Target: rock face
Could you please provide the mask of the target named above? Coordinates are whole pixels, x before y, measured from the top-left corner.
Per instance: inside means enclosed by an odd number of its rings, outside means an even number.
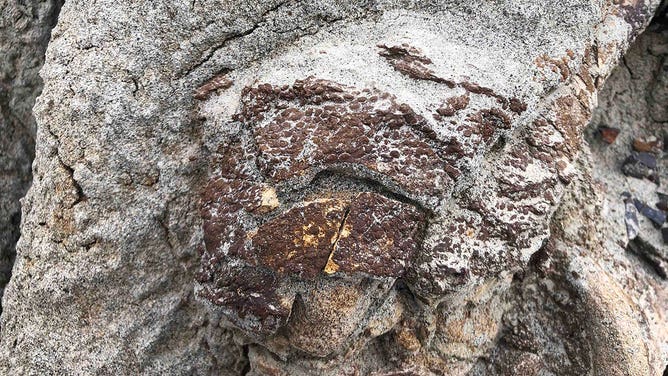
[[[44,56],[51,30],[55,24],[63,0],[57,1],[8,1],[0,5],[0,93],[0,299],[10,276],[15,257],[15,248],[19,235],[19,226],[21,214],[19,200],[26,193],[31,181],[31,165],[34,155],[36,126],[32,111],[35,99],[42,89],[42,82],[37,73],[44,62]]]
[[[623,53],[649,22],[659,2],[568,1],[537,5],[523,0],[475,4],[463,1],[305,1],[149,2],[66,2],[52,36],[41,73],[46,86],[34,109],[38,127],[33,185],[23,203],[23,222],[14,274],[5,292],[0,339],[1,373],[329,375],[574,375],[659,375],[666,366],[668,336],[665,243],[645,217],[664,188],[665,163],[659,143],[667,136],[661,99],[664,95],[665,33],[644,34],[627,59],[637,55],[639,74],[630,91],[648,99],[636,108],[633,94],[619,103],[611,91],[629,81],[615,72],[610,86],[602,87]],[[608,98],[586,132],[599,96]],[[628,234],[627,207],[639,223]],[[620,168],[635,144],[633,167]],[[649,48],[653,58],[640,63]]]

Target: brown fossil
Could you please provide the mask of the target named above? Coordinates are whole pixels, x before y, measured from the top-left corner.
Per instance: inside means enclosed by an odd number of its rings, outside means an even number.
[[[326,278],[398,278],[404,276],[419,248],[426,214],[418,202],[427,202],[443,192],[434,188],[448,186],[452,167],[437,154],[437,147],[425,121],[407,105],[398,103],[393,96],[371,89],[357,90],[328,81],[309,78],[284,87],[264,84],[244,89],[241,108],[235,118],[243,124],[245,136],[231,140],[212,166],[213,176],[202,192],[202,211],[205,242],[199,278],[202,287],[200,295],[223,308],[235,325],[257,334],[269,334],[286,324],[296,295],[307,292],[291,281],[314,281]],[[310,181],[319,171],[342,170],[365,177],[384,188],[379,191],[356,188],[330,192],[315,192],[296,200],[285,192],[308,190]],[[400,191],[417,192],[418,203],[401,197]],[[261,282],[243,282],[244,273]]]

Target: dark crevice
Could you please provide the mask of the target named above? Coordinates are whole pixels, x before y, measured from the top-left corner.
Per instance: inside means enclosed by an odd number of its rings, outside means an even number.
[[[48,133],[56,140],[58,144],[55,149],[56,156],[58,161],[62,168],[66,170],[70,178],[72,184],[75,189],[76,195],[77,196],[74,202],[70,207],[70,208],[82,201],[87,200],[87,196],[83,192],[82,188],[78,182],[74,177],[74,169],[69,164],[65,163],[62,157],[61,157],[59,148],[60,144],[60,140],[58,136],[52,132],[48,125],[45,128]]]
[[[343,230],[347,219],[350,213],[350,207],[347,207],[345,211],[343,216],[339,227],[337,231],[336,238],[333,245],[333,252],[341,236],[341,234]]]
[[[505,147],[507,143],[507,138],[505,135],[501,135],[492,146],[489,150],[489,153],[500,153]]]
[[[534,253],[530,257],[528,264],[529,269],[537,273],[541,276],[544,276],[544,267],[548,260],[550,256],[549,256],[547,244],[549,243],[547,237],[543,242],[542,246]]]
[[[625,67],[629,74],[631,78],[632,79],[637,79],[636,75],[633,72],[629,66],[625,55],[620,60],[621,64]]]
[[[167,223],[167,214],[165,213],[166,214],[161,217],[157,218],[157,221],[159,225],[163,231],[163,235],[165,242],[168,246],[169,248],[173,250],[175,248],[173,244],[171,239],[169,227]]]
[[[269,13],[274,12],[284,5],[289,2],[289,0],[285,0],[268,9],[260,16],[258,21],[250,28],[244,31],[226,34],[221,41],[215,45],[211,47],[201,60],[186,70],[183,75],[185,76],[189,75],[210,60],[218,51],[226,46],[231,40],[242,38],[255,32],[265,21]]]
[[[348,217],[350,213],[350,206],[346,207],[346,208],[341,220],[341,222],[337,231],[335,239],[333,242],[329,257],[329,260],[332,260],[332,258],[336,250],[338,242],[340,238],[346,222]]]
[[[310,197],[319,197],[332,195],[339,195],[343,197],[350,197],[358,193],[369,192],[378,194],[388,199],[413,206],[423,214],[428,224],[435,212],[420,202],[405,195],[391,182],[377,180],[374,173],[358,166],[331,166],[318,172],[305,182],[290,181],[277,186],[277,194],[283,208],[289,208],[304,201],[308,201]],[[267,214],[255,218],[259,224],[267,222],[282,214],[285,210],[275,210]]]
[[[132,93],[133,97],[134,97],[139,90],[139,83],[137,79],[131,76],[130,78],[131,78],[133,85]]]
[[[661,32],[668,30],[668,1],[663,1],[659,6],[655,14],[647,28],[648,31],[660,33]]]
[[[234,39],[243,37],[249,35],[255,31],[259,26],[258,24],[252,28],[244,32],[234,33],[227,34],[222,41],[210,48],[203,58],[198,62],[185,71],[183,75],[185,76],[189,75],[210,60],[217,51],[226,46],[229,41]]]
[[[78,182],[74,177],[74,169],[63,162],[61,156],[57,155],[58,160],[61,166],[67,171],[73,186],[75,189],[77,197],[71,207],[87,199],[87,196],[83,192],[82,188]]]
[[[313,177],[308,185],[303,189],[310,188],[315,188],[316,191],[320,189],[331,191],[339,190],[344,191],[347,189],[355,188],[359,191],[368,191],[377,193],[389,199],[413,206],[431,217],[432,211],[420,202],[405,195],[400,189],[390,182],[382,182],[374,177],[374,173],[365,169],[358,171],[359,167],[355,169],[349,169],[344,166],[333,166],[319,172]],[[333,186],[332,182],[339,182]]]
[[[242,370],[241,371],[241,375],[244,376],[248,374],[251,370],[251,367],[249,359],[249,345],[244,345],[242,348],[242,359],[245,360],[245,364]]]
[[[282,7],[288,4],[292,5],[302,2],[299,0],[284,0],[262,13],[249,29],[243,31],[227,33],[223,34],[223,39],[213,46],[207,49],[207,51],[199,61],[188,68],[182,71],[181,76],[188,76],[200,68],[214,57],[216,53],[227,46],[231,41],[246,37],[254,33],[260,28],[266,24],[267,17],[270,13],[278,11]],[[318,23],[306,27],[302,27],[299,22],[295,22],[292,28],[285,30],[270,30],[271,32],[279,35],[298,32],[296,38],[317,34],[323,25]],[[323,22],[327,24],[332,24],[347,19],[344,17],[335,17],[324,15],[317,15],[315,20]],[[253,58],[245,63],[250,63],[256,59]],[[365,8],[365,16],[370,10]],[[209,22],[208,26],[215,22]]]

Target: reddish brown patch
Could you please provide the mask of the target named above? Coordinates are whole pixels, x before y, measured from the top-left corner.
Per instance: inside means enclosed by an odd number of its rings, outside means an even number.
[[[505,109],[510,105],[511,111],[520,114],[526,110],[526,104],[517,98],[513,98],[509,99],[496,93],[493,89],[479,85],[468,81],[458,82],[436,76],[433,71],[424,65],[432,65],[432,60],[423,55],[421,51],[406,44],[399,46],[388,46],[380,44],[377,46],[383,50],[379,54],[387,59],[390,64],[399,72],[414,79],[425,80],[446,84],[449,88],[461,87],[470,93],[483,95],[495,98],[500,105]],[[450,106],[460,106],[463,104],[460,99],[460,103],[448,103],[437,110],[438,114],[435,119],[440,120],[439,116],[453,116],[456,112],[458,108]],[[465,105],[459,109],[465,108],[468,104],[468,96]]]
[[[492,137],[496,129],[510,129],[510,119],[504,112],[495,108],[490,109],[485,109],[468,116],[467,120],[477,125],[477,126],[473,128],[473,132],[481,135],[482,139],[486,142]]]
[[[348,203],[337,199],[327,199],[302,204],[289,210],[259,227],[256,233],[251,236],[251,245],[242,257],[247,260],[264,266],[275,271],[280,275],[293,275],[308,279],[313,279],[323,270],[336,241]]]
[[[207,99],[211,92],[220,89],[226,89],[232,86],[233,81],[229,79],[223,74],[214,77],[201,86],[197,89],[195,91],[193,95],[194,99],[203,100]]]
[[[217,161],[219,166],[217,177],[212,178],[201,193],[201,214],[203,219],[204,239],[207,250],[214,250],[225,246],[229,248],[229,253],[239,253],[243,247],[246,232],[238,225],[244,212],[254,215],[264,214],[278,207],[278,202],[271,199],[275,193],[272,187],[264,183],[255,181],[247,165],[252,162],[252,154],[242,146],[241,141],[233,141]]]
[[[527,110],[527,104],[520,100],[516,98],[511,98],[510,101],[510,107],[511,111],[516,112],[514,113],[520,114]]]
[[[491,97],[497,97],[497,95],[494,91],[493,89],[487,87],[481,86],[475,83],[465,81],[465,82],[460,83],[461,88],[462,87],[469,92],[476,94],[480,94]]]
[[[585,86],[589,94],[594,93],[596,90],[596,85],[594,80],[590,72],[589,71],[589,67],[585,64],[583,64],[578,74],[578,76],[585,84]]]
[[[344,164],[360,165],[389,177],[400,186],[421,196],[438,197],[450,184],[447,163],[439,157],[428,141],[433,134],[428,132],[429,125],[407,105],[397,103],[394,97],[389,94],[367,89],[360,92],[328,81],[311,79],[298,81],[291,87],[276,87],[266,84],[244,90],[241,113],[237,118],[252,130],[260,153],[258,164],[263,174],[278,183],[311,174],[329,166]]]
[[[493,89],[479,85],[475,83],[465,81],[457,84],[466,90],[471,93],[483,95],[496,99],[503,109],[510,107],[511,111],[520,114],[526,110],[527,106],[525,103],[517,98],[513,98],[509,99],[503,96],[496,93]]]
[[[289,317],[294,296],[279,295],[280,283],[273,273],[263,269],[235,264],[226,261],[218,263],[215,273],[209,278],[201,272],[199,282],[203,284],[203,288],[198,294],[230,313],[228,317],[233,324],[245,330],[261,334],[272,334],[281,327],[286,325]]]
[[[541,68],[549,66],[554,73],[559,72],[563,81],[566,81],[570,76],[570,70],[567,64],[569,59],[570,58],[566,57],[560,59],[556,58],[552,58],[546,54],[544,54],[536,58],[536,65]]]
[[[598,127],[598,132],[602,140],[608,144],[610,144],[614,143],[620,131],[618,128],[614,128],[602,126]]]
[[[581,138],[581,132],[588,121],[590,113],[590,109],[586,108],[573,96],[565,96],[557,99],[555,102],[556,121],[554,123],[555,128],[560,132],[565,141],[564,148],[568,159],[572,159],[579,149]]]
[[[642,138],[635,138],[633,141],[633,149],[640,152],[644,152],[660,154],[663,148],[663,144],[661,140],[655,137],[646,139]]]
[[[425,66],[432,64],[431,60],[423,55],[420,50],[405,44],[398,46],[387,46],[379,43],[378,47],[382,49],[378,54],[387,59],[390,64],[399,72],[412,78],[422,80],[426,80],[445,84],[451,88],[455,88],[455,83],[450,80],[444,79],[435,75],[433,71]]]
[[[227,243],[229,247],[229,252],[235,254],[241,251],[246,234],[237,224],[241,219],[242,208],[249,212],[253,212],[260,207],[262,200],[262,189],[259,184],[243,180],[232,180],[219,178],[210,182],[203,193],[202,216],[204,220],[204,239],[207,249],[217,249]]]
[[[453,116],[459,111],[464,109],[468,106],[470,99],[468,95],[462,95],[460,96],[452,97],[447,99],[443,105],[436,110],[439,115],[448,117]]]
[[[362,272],[370,275],[390,277],[401,277],[408,267],[413,256],[418,248],[418,233],[420,224],[424,219],[424,215],[411,206],[397,201],[390,200],[380,195],[369,193],[361,193],[352,202],[345,222],[331,257],[332,266],[339,272]]]

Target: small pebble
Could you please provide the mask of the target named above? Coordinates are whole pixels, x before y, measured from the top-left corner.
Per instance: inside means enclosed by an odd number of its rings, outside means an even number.
[[[625,175],[641,179],[646,178],[657,183],[658,185],[658,176],[656,173],[657,162],[655,156],[649,153],[641,152],[631,152],[631,154],[627,157],[622,166],[622,171]]]
[[[639,212],[656,224],[656,225],[660,227],[665,223],[666,219],[666,215],[663,211],[652,208],[637,199],[633,200],[635,206]]]
[[[635,239],[639,233],[639,228],[637,216],[637,210],[633,203],[630,200],[625,203],[625,222],[627,231],[628,239],[631,240]]]
[[[639,162],[652,169],[656,169],[657,165],[657,161],[655,156],[653,154],[645,152],[637,152],[635,156]]]
[[[659,154],[663,147],[661,140],[657,138],[652,136],[647,138],[635,138],[632,145],[634,150],[641,152],[652,153]]]
[[[620,131],[618,128],[614,128],[605,126],[599,126],[598,129],[599,134],[602,140],[608,144],[610,144],[614,143]]]

